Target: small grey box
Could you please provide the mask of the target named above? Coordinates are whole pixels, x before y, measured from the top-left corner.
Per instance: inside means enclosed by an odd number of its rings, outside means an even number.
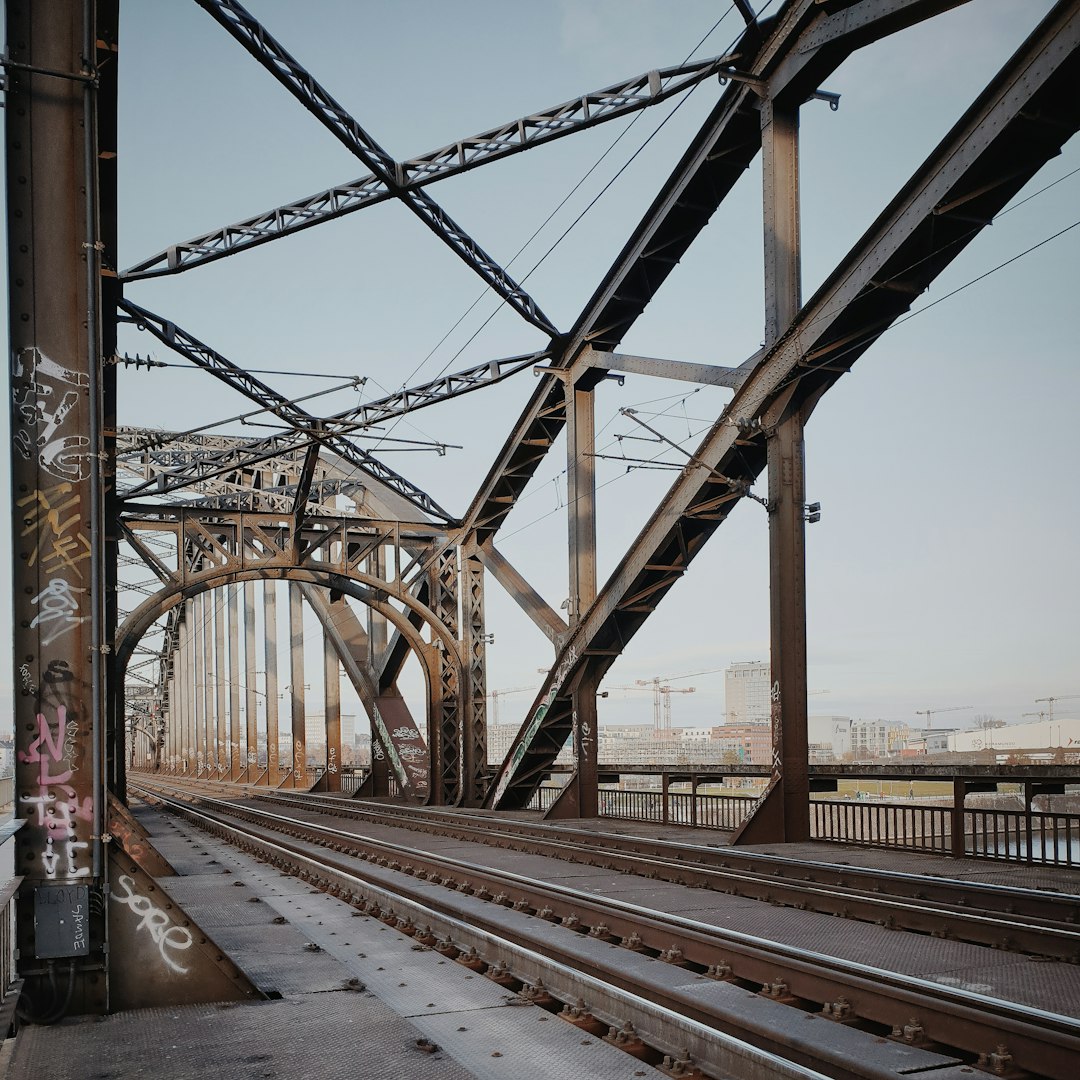
[[[87,886],[65,885],[37,887],[34,896],[35,954],[38,958],[78,957],[89,954],[89,890]]]

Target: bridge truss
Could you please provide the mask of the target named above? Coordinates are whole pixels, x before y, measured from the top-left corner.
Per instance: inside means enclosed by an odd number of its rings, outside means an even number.
[[[276,760],[277,714],[261,758],[251,687],[242,722],[238,686],[208,685],[207,671],[254,669],[256,619],[246,615],[241,643],[235,606],[208,607],[209,591],[229,586],[233,605],[274,607],[273,582],[287,582],[292,636],[306,603],[324,630],[328,669],[344,669],[371,719],[378,761],[369,788],[430,803],[523,808],[569,739],[575,768],[553,814],[593,816],[597,811],[596,694],[604,675],[741,499],[764,501],[769,521],[774,760],[769,788],[740,834],[744,842],[808,838],[803,431],[816,405],[1080,127],[1080,1],[1060,0],[809,299],[800,295],[799,110],[851,54],[964,0],[787,0],[766,20],[739,3],[746,25],[730,54],[646,73],[399,162],[251,14],[235,0],[195,1],[367,170],[362,176],[174,245],[123,270],[116,259],[118,0],[9,0],[5,78],[12,347],[16,714],[23,889],[85,888],[91,928],[71,961],[84,1007],[101,1007],[105,991],[91,974],[101,968],[110,794],[120,797],[137,738],[157,769],[253,783],[308,785],[303,747],[304,702],[294,670],[289,761]],[[166,317],[132,300],[140,280],[177,275],[390,200],[401,203],[522,320],[549,337],[544,349],[489,361],[344,411],[321,416]],[[434,198],[437,183],[667,100],[719,78],[718,100],[571,326],[557,327],[530,294]],[[746,169],[762,155],[767,328],[763,348],[735,367],[626,355],[619,346]],[[606,375],[628,372],[735,390],[607,581],[597,579],[594,391]],[[375,425],[488,387],[530,368],[538,383],[465,511],[455,515],[357,439]],[[282,429],[261,439],[117,427],[118,325],[131,324],[249,401]],[[492,777],[486,767],[485,581],[504,587],[553,645],[547,675],[506,758]],[[561,435],[566,444],[569,598],[564,619],[498,548],[499,531]],[[416,722],[396,686],[407,657],[418,658],[427,683],[427,716]],[[45,978],[29,914],[19,924],[29,974]],[[751,491],[764,474],[768,496]]]

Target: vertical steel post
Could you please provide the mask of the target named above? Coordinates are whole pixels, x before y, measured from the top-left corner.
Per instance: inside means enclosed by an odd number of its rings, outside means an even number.
[[[593,454],[595,437],[594,400],[593,391],[568,383],[566,407],[567,423],[567,477],[569,562],[569,625],[575,627],[596,598],[597,584],[596,561],[595,465]],[[571,782],[577,785],[577,810],[580,817],[598,816],[598,749],[596,702],[597,678],[588,672],[580,680],[573,693],[573,744],[575,772]]]
[[[735,843],[804,841],[810,838],[807,712],[806,629],[803,411],[789,393],[781,396],[766,415],[770,562],[771,678],[771,712],[773,743],[773,775],[768,793],[756,812],[736,833]],[[798,108],[767,100],[762,104],[763,186],[765,277],[765,343],[768,347],[781,338],[801,306],[798,144]]]
[[[220,779],[228,773],[227,706],[228,676],[225,660],[225,612],[222,591],[216,590],[210,594],[213,598],[216,701],[215,707],[216,711],[214,759],[216,768],[216,777]]]
[[[201,777],[206,761],[202,752],[203,732],[206,728],[206,673],[203,666],[202,614],[204,592],[191,600],[191,751],[194,764],[194,774]]]
[[[266,783],[274,786],[280,782],[279,756],[278,681],[278,640],[277,595],[275,582],[267,580],[263,584],[264,654],[266,705]]]
[[[464,581],[463,596],[463,619],[466,635],[465,650],[468,661],[466,669],[467,685],[465,719],[467,729],[463,734],[463,806],[479,806],[483,797],[483,775],[486,771],[487,758],[486,645],[484,598],[484,567],[474,546],[462,548],[461,570]]]
[[[203,756],[203,764],[206,768],[207,779],[214,777],[216,755],[214,751],[214,741],[217,731],[214,703],[217,696],[217,673],[214,669],[214,597],[212,593],[202,593],[199,598],[202,614],[199,620],[199,632],[202,637],[203,649],[202,656],[203,678],[203,727],[201,732]]]
[[[227,590],[227,638],[229,662],[229,701],[227,759],[229,764],[228,778],[232,781],[240,780],[242,769],[240,755],[240,692],[239,627],[237,585],[228,585]]]
[[[388,629],[386,617],[373,607],[368,606],[367,611],[368,631],[371,667],[376,670],[386,648],[388,637]],[[368,569],[370,574],[378,580],[385,581],[387,572],[385,550],[381,544],[368,556]]]
[[[304,649],[302,592],[298,584],[289,582],[289,613],[291,721],[291,787],[307,787],[306,746],[306,713],[304,675]]]
[[[187,775],[191,770],[192,693],[191,632],[191,601],[185,601],[183,618],[180,625],[181,639],[181,683],[183,699],[181,734],[181,773]]]
[[[337,654],[329,635],[325,631],[323,635],[324,679],[324,692],[325,744],[326,748],[325,769],[323,788],[328,791],[341,791],[341,767],[342,761],[341,728],[340,666]]]
[[[244,762],[244,777],[247,782],[254,782],[258,776],[257,765],[257,718],[255,608],[255,583],[247,580],[243,585],[244,607],[244,677],[246,722]]]
[[[569,620],[571,628],[577,625],[583,613],[595,601],[597,588],[596,553],[595,470],[594,446],[595,428],[593,391],[568,384],[566,394],[568,534],[570,595],[569,600]]]

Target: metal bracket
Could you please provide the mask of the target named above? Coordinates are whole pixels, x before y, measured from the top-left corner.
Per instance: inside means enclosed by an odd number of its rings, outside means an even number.
[[[35,74],[83,83],[98,88],[99,80],[95,69],[93,74],[64,72],[21,63],[9,59],[6,54],[0,60],[0,67],[25,71]],[[8,89],[5,79],[4,90]]]

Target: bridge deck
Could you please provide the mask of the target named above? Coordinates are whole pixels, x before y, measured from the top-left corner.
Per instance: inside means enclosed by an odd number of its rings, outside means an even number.
[[[137,814],[181,876],[166,882],[169,891],[263,991],[283,998],[251,1005],[205,1005],[129,1012],[98,1020],[21,1029],[6,1076],[12,1080],[48,1075],[57,1080],[166,1076],[180,1080],[318,1076],[322,1080],[399,1075],[422,1079],[591,1076],[599,1078],[661,1077],[660,1073],[537,1009],[510,1007],[508,991],[430,951],[418,953],[408,937],[186,825],[142,806]],[[909,933],[520,852],[373,824],[364,830],[373,837],[567,885],[816,951],[947,983],[1072,1016],[1080,1016],[1080,967]],[[1051,868],[1028,868],[817,843],[782,847],[785,855],[916,873],[1080,893],[1080,872]],[[709,830],[606,820],[566,825],[723,847],[727,835]],[[429,1053],[417,1046],[423,1038],[440,1047]],[[896,1053],[896,1044],[885,1044],[882,1054]]]

